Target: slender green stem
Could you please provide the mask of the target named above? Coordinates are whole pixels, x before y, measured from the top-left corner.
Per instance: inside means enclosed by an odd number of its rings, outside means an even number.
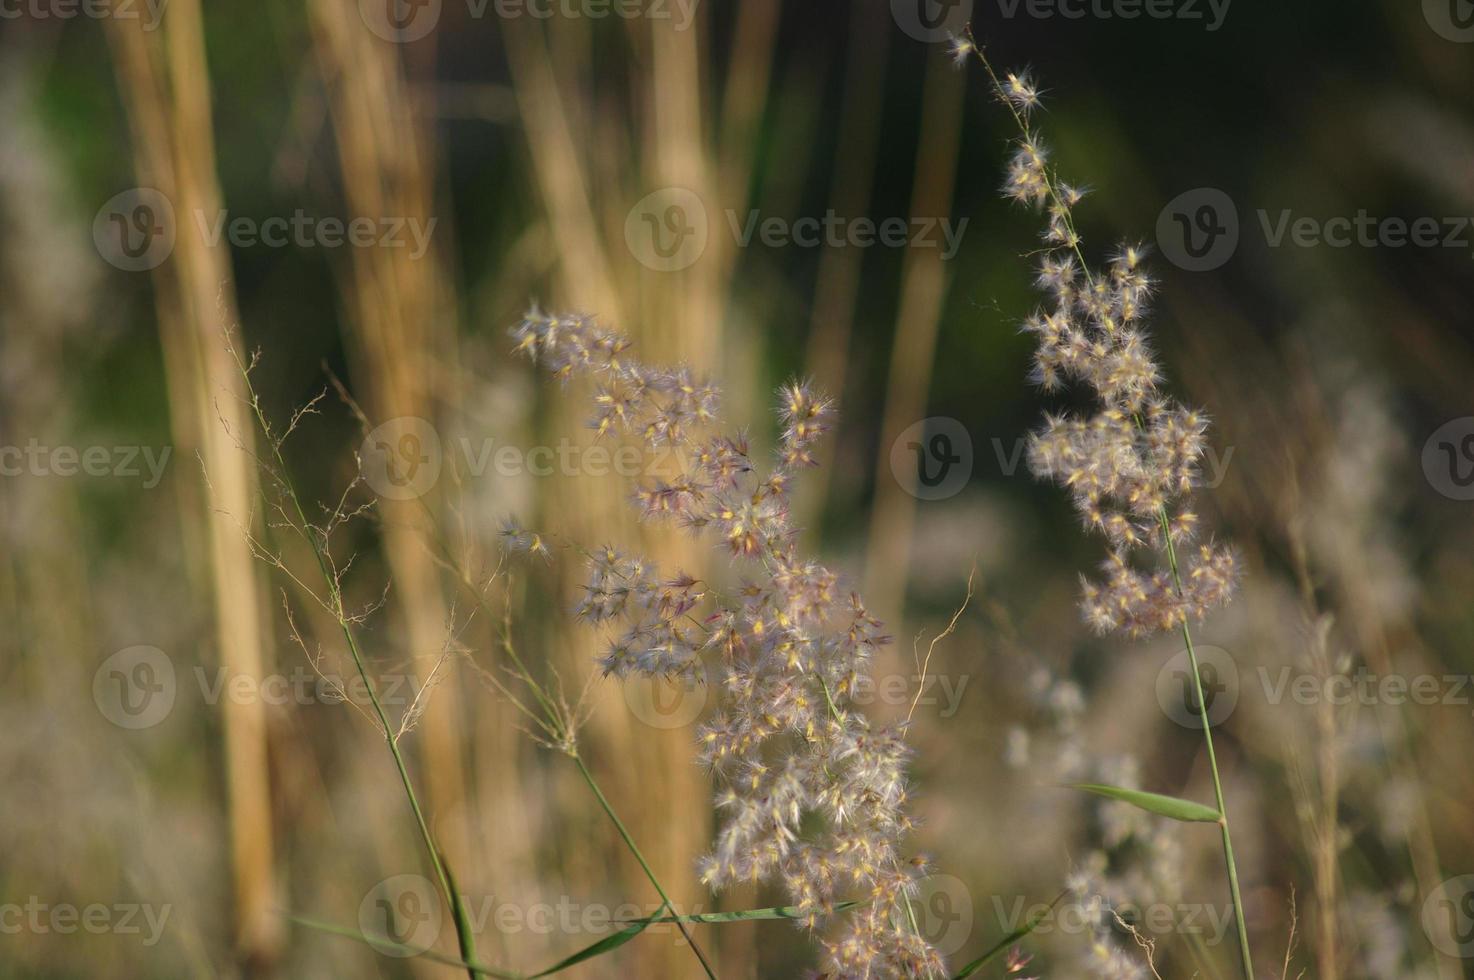
[[[392,728],[375,688],[345,611],[339,581],[331,570],[326,550],[326,543],[308,520],[277,440],[272,435],[270,426],[261,409],[246,366],[232,347],[232,352],[245,380],[252,410],[263,435],[270,447],[277,469],[275,476],[294,509],[302,535],[310,546],[328,592],[328,598],[359,676],[363,682],[396,768],[422,840],[453,918],[462,960],[469,964],[476,960],[475,941],[464,906],[434,840]],[[474,980],[484,972],[468,964],[468,976]]]
[[[560,749],[573,759],[582,777],[665,904],[673,913],[677,911],[630,834],[577,752],[574,722],[564,717],[549,695],[534,678],[512,643],[509,622],[503,626],[502,649],[516,667],[518,674],[531,690],[546,719],[549,733],[554,735]],[[448,563],[476,603],[489,617],[496,615],[483,590],[475,585],[463,568],[447,557]],[[714,971],[701,949],[683,923],[677,920],[677,926],[698,959],[709,980],[717,980]]]
[[[1207,703],[1205,701],[1198,661],[1187,621],[1183,619],[1181,631],[1188,654],[1214,790],[1227,872],[1235,916],[1244,973],[1248,980],[1254,980],[1252,960],[1244,918],[1243,906],[1230,830],[1230,824],[1217,761]],[[1180,597],[1184,591],[1166,509],[1161,507],[1158,514],[1175,587]]]
[[[605,812],[612,822],[663,902],[674,913],[676,909],[637,845],[605,796],[580,756],[573,753],[572,757],[581,775]],[[681,920],[677,917],[676,925],[699,961],[709,980],[716,980],[716,975],[703,952]]]
[[[327,581],[345,641],[375,712],[434,871],[453,915],[461,957],[469,964],[476,960],[475,937],[470,930],[462,899],[454,887],[429,827],[393,730],[370,678],[359,646],[344,614],[341,593],[329,570],[326,559],[319,544],[314,539],[312,547],[320,568]],[[310,539],[313,533],[308,525],[295,491],[289,493]],[[469,975],[473,980],[481,974],[475,966],[468,966]]]
[[[1051,170],[1045,168],[1046,188],[1053,203],[1059,209],[1071,237],[1069,245],[1079,264],[1079,268],[1087,283],[1093,285],[1094,279],[1080,246],[1080,237],[1074,227],[1072,210],[1058,191],[1058,181]],[[1011,101],[1004,97],[1005,90],[1003,84],[981,46],[976,40],[970,24],[965,29],[966,38],[976,56],[984,68],[995,91],[1012,116],[1023,138],[1027,140],[1031,137],[1027,122]]]
[[[1250,950],[1244,922],[1243,907],[1222,784],[1204,697],[1198,661],[1188,625],[1184,619],[1181,630],[1189,657],[1193,680],[1203,723],[1203,734],[1212,776],[1226,865],[1239,939],[1243,970],[1247,980],[1254,980]],[[1069,233],[1068,243],[1088,284],[1093,284],[1093,279],[1079,243],[1081,237],[1075,232],[1072,210],[1059,191],[1058,180],[1053,171],[1046,167],[1044,171],[1045,186],[1050,199],[1064,221]],[[1007,97],[1004,85],[968,25],[964,32],[965,39],[983,67],[995,91],[1008,109],[1025,141],[1031,138],[1027,120]],[[1180,598],[1184,592],[1175,549],[1170,532],[1170,522],[1165,505],[1158,508],[1158,517],[1176,590]],[[1143,426],[1142,420],[1138,417],[1134,420],[1139,429]]]

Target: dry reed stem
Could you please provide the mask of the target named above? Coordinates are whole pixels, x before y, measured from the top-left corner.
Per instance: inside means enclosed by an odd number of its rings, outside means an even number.
[[[865,214],[872,196],[886,79],[888,48],[885,16],[876,12],[874,3],[859,6],[862,13],[853,18],[848,45],[843,101],[828,206],[837,215]],[[849,356],[865,250],[854,248],[826,248],[820,252],[805,360],[805,374],[844,403]],[[807,478],[797,494],[798,523],[810,527],[820,509],[827,503],[837,439],[824,442],[815,452],[819,464]]]
[[[916,499],[891,476],[888,449],[902,430],[924,416],[947,285],[945,265],[938,248],[911,248],[906,254],[881,429],[875,475],[876,499],[872,509],[864,593],[884,621],[899,623],[908,571]],[[939,53],[930,59],[926,78],[910,215],[938,218],[951,214],[959,144],[964,87],[961,77]]]
[[[365,29],[354,6],[341,0],[315,0],[311,7],[315,50],[329,93],[329,106],[349,215],[403,219],[428,225],[434,201],[430,168],[431,143],[412,99],[396,47],[382,43]],[[340,270],[339,286],[349,313],[346,334],[354,371],[372,416],[380,421],[407,416],[436,419],[433,377],[438,354],[455,328],[443,303],[435,250],[414,259],[404,248],[354,247],[346,270]],[[421,545],[417,525],[422,518],[420,501],[380,501],[385,551],[405,629],[407,649],[414,658],[421,684],[428,684],[427,658],[442,647],[448,613],[436,571]],[[466,804],[462,708],[455,690],[445,690],[422,720],[419,757],[438,839],[453,865],[468,873],[470,845],[463,808]]]
[[[624,251],[621,225],[611,232],[621,240],[609,241],[591,203],[594,183],[586,168],[597,148],[586,145],[589,128],[578,129],[569,120],[593,114],[576,106],[576,100],[560,91],[543,30],[523,19],[505,22],[505,44],[538,185],[559,257],[556,281],[558,299],[589,309],[630,310],[639,300],[618,291],[611,276],[611,255]],[[649,857],[677,904],[688,906],[700,897],[688,864],[707,838],[708,809],[704,784],[691,762],[690,747],[677,733],[654,732],[633,719],[617,688],[604,684],[596,694],[606,709],[593,718],[591,741],[600,751],[589,760],[618,808],[637,827],[657,820],[666,828]],[[588,476],[554,484],[544,499],[549,512],[544,522],[563,528],[576,540],[604,540],[623,524],[622,490]],[[633,943],[626,956],[642,972],[661,975],[688,969],[689,953],[678,948]],[[588,673],[593,662],[593,641],[586,633],[555,622],[556,648],[575,677]],[[587,848],[564,848],[565,870],[572,885],[608,881],[607,857]],[[639,792],[638,772],[659,770],[670,775],[661,799]],[[624,880],[632,894],[645,886],[632,862],[621,860]],[[716,327],[709,321],[692,323],[676,343]],[[562,588],[573,588],[572,569],[557,566]],[[561,406],[554,411],[554,424],[567,413]],[[621,760],[613,767],[605,759]]]
[[[235,422],[244,423],[240,382],[223,350],[212,342],[222,324],[235,319],[228,250],[207,245],[187,217],[181,220],[173,260],[154,275],[173,409],[181,413],[173,423],[184,444],[197,447],[213,482],[216,507],[201,516],[208,547],[217,642],[221,666],[229,673],[260,680],[267,668],[258,568],[228,513],[249,514],[256,490],[254,473],[213,421],[215,400]],[[106,18],[130,115],[138,170],[153,179],[181,216],[219,211],[222,201],[215,170],[211,100],[199,0],[173,3],[162,37],[144,35],[138,22],[117,17]],[[264,706],[258,699],[243,703],[227,698],[222,704],[237,943],[247,960],[269,961],[281,941],[280,923],[274,911],[273,839]]]

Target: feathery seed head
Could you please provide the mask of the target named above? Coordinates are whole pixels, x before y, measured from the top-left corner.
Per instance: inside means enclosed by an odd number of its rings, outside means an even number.
[[[891,640],[855,594],[843,598],[835,573],[797,554],[787,503],[796,472],[815,463],[813,448],[832,423],[833,403],[800,381],[779,389],[777,410],[781,429],[774,468],[758,475],[744,435],[715,436],[705,431],[715,418],[718,391],[685,368],[651,369],[628,356],[629,343],[588,317],[548,315],[533,309],[511,330],[519,349],[564,381],[581,374],[595,381],[593,426],[599,434],[630,435],[676,450],[682,472],[650,481],[633,492],[635,507],[647,519],[673,519],[694,531],[710,531],[736,561],[751,561],[756,577],[726,599],[689,574],[664,577],[651,565],[608,546],[591,553],[578,616],[610,632],[600,664],[607,674],[713,679],[722,693],[719,707],[697,731],[698,760],[718,781],[716,805],[723,818],[711,851],[699,863],[700,880],[715,889],[759,880],[781,882],[809,930],[827,929],[838,902],[860,898],[837,939],[825,942],[833,975],[878,980],[944,972],[938,951],[903,922],[903,903],[926,873],[924,863],[909,863],[901,847],[913,824],[906,815],[908,751],[902,728],[873,730],[849,700],[876,649]],[[1042,153],[1035,147],[1024,151],[1036,173],[1042,172]],[[708,674],[701,658],[709,650],[720,651]]]

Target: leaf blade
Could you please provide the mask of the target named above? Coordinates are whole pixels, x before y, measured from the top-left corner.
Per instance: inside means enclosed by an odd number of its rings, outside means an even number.
[[[714,913],[701,913],[677,916],[673,915],[659,916],[641,919],[617,920],[623,922],[647,924],[673,922],[711,924],[746,921],[756,921],[800,918],[805,914],[796,906],[780,906],[766,908]],[[858,902],[849,901],[835,904],[832,911],[837,912],[845,911],[856,906]]]
[[[283,917],[294,924],[323,933],[353,940],[364,944],[378,952],[400,957],[422,957],[430,961],[463,968],[469,971],[474,970],[477,974],[506,980],[524,980],[523,975],[476,962],[443,955],[432,949],[421,949],[403,944],[388,938],[370,935],[357,930],[306,917],[284,912]]]
[[[1222,816],[1217,810],[1195,802],[1165,795],[1103,784],[1087,783],[1068,784],[1071,788],[1128,803],[1148,812],[1183,822],[1220,823]]]
[[[1047,908],[1036,912],[1027,923],[1008,934],[981,956],[966,965],[951,980],[967,980],[1003,952],[1010,946],[1033,932],[1064,897],[1067,891],[1061,891]]]
[[[580,963],[612,951],[627,943],[646,929],[650,921],[633,922],[619,931],[603,938],[584,948],[544,970],[530,975],[528,980],[535,980],[558,973]]]

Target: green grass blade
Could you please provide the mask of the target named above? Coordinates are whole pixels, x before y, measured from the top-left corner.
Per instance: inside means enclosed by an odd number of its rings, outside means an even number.
[[[804,914],[796,905],[758,909],[713,913],[703,913],[678,916],[674,915],[662,916],[640,919],[618,920],[622,922],[650,924],[672,922],[712,924],[745,921],[795,919],[801,918]],[[838,912],[847,910],[856,906],[859,902],[843,902],[835,905],[833,911]]]
[[[450,904],[461,958],[468,964],[476,961],[476,952],[474,940],[474,934],[464,900],[458,889],[449,863],[445,859],[443,852],[438,852],[437,844],[437,856],[444,871],[449,889]]]
[[[1015,943],[1033,932],[1063,898],[1068,891],[1061,891],[1046,909],[1038,911],[1022,926],[1007,935],[980,957],[966,965],[954,976],[952,980],[965,980],[973,975]]]
[[[1220,823],[1222,818],[1218,811],[1210,807],[1190,801],[1164,795],[1101,784],[1078,783],[1069,785],[1073,788],[1125,802],[1152,813],[1180,821],[1191,822]]]
[[[422,951],[383,937],[371,936],[352,929],[289,914],[286,919],[304,927],[358,941],[379,951],[405,956],[419,956],[431,961],[461,968],[501,980],[533,980],[555,974],[620,947],[641,933],[652,923],[671,920],[658,918],[634,921],[619,931],[603,938],[540,972],[529,975],[510,972],[471,961],[466,961],[429,950]]]
[[[623,929],[604,938],[560,961],[547,969],[531,975],[528,980],[549,976],[560,972],[573,966],[616,949],[628,942],[645,930],[652,920],[642,920],[630,924]]]
[[[287,913],[283,916],[289,921],[309,929],[357,941],[378,951],[401,956],[418,956],[431,961],[462,968],[467,971],[501,980],[526,980],[521,974],[492,967],[473,961],[465,961],[429,950],[422,951],[386,938],[368,935],[356,930]]]

